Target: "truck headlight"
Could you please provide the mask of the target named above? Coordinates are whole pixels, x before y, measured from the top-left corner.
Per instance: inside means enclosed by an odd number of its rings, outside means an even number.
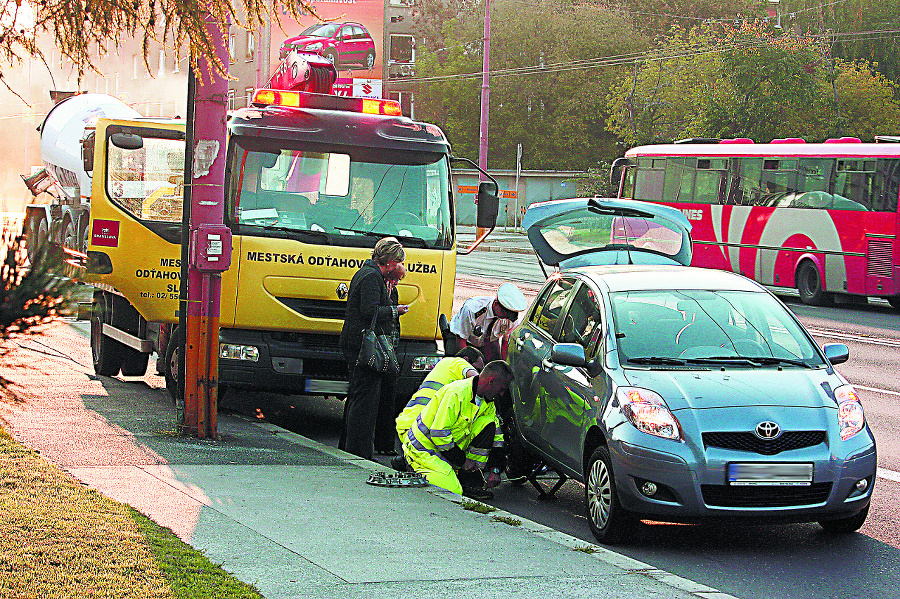
[[[852,385],[847,384],[840,387],[835,390],[835,397],[838,403],[838,421],[841,440],[846,440],[861,431],[865,424],[865,418],[863,408],[861,402]]]
[[[259,359],[259,351],[257,347],[253,346],[238,345],[232,344],[220,343],[219,352],[219,358],[251,361],[256,363]]]
[[[412,371],[424,372],[431,371],[441,358],[440,356],[417,356],[412,363]]]
[[[672,440],[681,440],[682,436],[680,424],[677,419],[670,411],[660,395],[650,390],[632,387],[620,387],[617,391],[620,408],[625,417],[639,430],[648,434]]]

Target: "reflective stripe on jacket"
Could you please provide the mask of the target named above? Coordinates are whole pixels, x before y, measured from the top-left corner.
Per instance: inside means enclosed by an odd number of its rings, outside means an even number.
[[[396,429],[401,437],[415,422],[417,417],[424,407],[440,388],[449,383],[464,379],[467,371],[473,367],[464,359],[456,357],[446,357],[439,361],[425,379],[396,420]]]
[[[467,452],[467,457],[483,464],[487,462],[487,451],[468,451],[472,440],[490,423],[495,423],[496,430],[493,445],[497,447],[503,446],[503,439],[494,403],[475,396],[474,391],[477,378],[471,378],[448,383],[435,393],[434,397],[424,406],[407,432],[404,441],[411,445],[413,449],[433,455],[438,455],[455,447]]]

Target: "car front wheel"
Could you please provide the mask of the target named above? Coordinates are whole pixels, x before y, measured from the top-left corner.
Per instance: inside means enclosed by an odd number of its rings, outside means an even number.
[[[600,446],[593,453],[586,468],[585,483],[586,502],[588,521],[592,532],[599,542],[606,544],[616,544],[622,540],[633,524],[633,519],[621,506],[618,499],[609,450],[604,446]]]
[[[868,505],[855,515],[845,518],[833,520],[823,520],[818,522],[825,531],[833,533],[851,533],[856,531],[862,526],[866,519],[869,509]]]

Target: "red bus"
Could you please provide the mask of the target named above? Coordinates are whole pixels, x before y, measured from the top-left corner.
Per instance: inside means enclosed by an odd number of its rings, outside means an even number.
[[[804,304],[828,305],[836,294],[861,297],[881,297],[900,310],[900,255],[898,201],[900,194],[900,142],[900,138],[880,137],[877,143],[862,143],[856,138],[842,138],[820,143],[806,143],[801,139],[784,139],[758,144],[748,139],[693,139],[667,144],[635,147],[613,163],[612,176],[619,184],[619,197],[662,203],[681,209],[693,225],[694,252],[692,265],[738,272],[767,286],[796,288]]]

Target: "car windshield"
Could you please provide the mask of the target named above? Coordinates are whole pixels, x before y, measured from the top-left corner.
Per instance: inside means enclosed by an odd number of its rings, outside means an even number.
[[[282,236],[294,232],[314,232],[318,241],[338,245],[360,245],[360,237],[396,236],[411,247],[446,248],[452,243],[451,213],[447,159],[444,154],[434,153],[348,148],[330,152],[293,148],[270,148],[248,140],[237,140],[231,154],[229,173],[230,198],[228,211],[231,221],[240,226],[241,234]]]
[[[340,25],[341,24],[331,23],[327,23],[323,24],[316,24],[309,27],[302,32],[301,35],[306,36],[317,36],[325,38],[332,38]]]
[[[802,327],[780,302],[765,292],[689,290],[648,290],[610,293],[619,358],[623,364],[646,368],[655,366],[670,367],[817,367],[825,365],[816,347],[809,339]]]

